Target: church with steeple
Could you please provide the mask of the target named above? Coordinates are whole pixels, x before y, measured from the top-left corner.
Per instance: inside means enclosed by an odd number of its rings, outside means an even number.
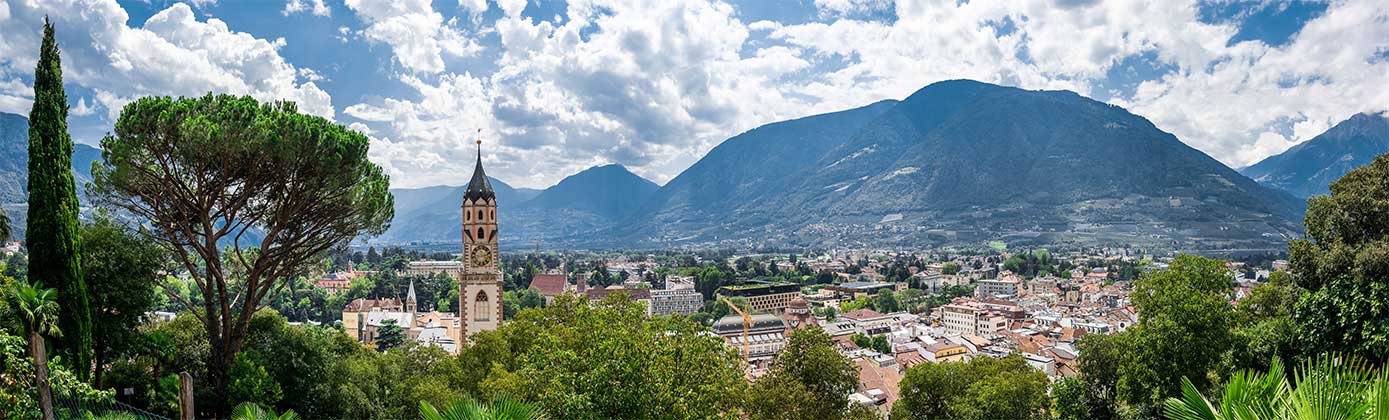
[[[502,319],[502,299],[503,275],[499,267],[498,226],[496,194],[484,170],[481,158],[481,137],[476,142],[478,146],[476,166],[467,187],[461,204],[462,218],[462,253],[463,267],[459,280],[459,317],[461,325],[459,343],[466,342],[469,337],[479,332],[498,328]]]

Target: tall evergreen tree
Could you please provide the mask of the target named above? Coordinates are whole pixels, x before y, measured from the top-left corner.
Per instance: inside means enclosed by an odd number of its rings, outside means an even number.
[[[54,26],[45,18],[43,42],[34,80],[35,99],[29,118],[29,200],[26,237],[29,254],[29,278],[56,287],[60,308],[59,325],[64,334],[57,348],[71,363],[76,373],[85,380],[91,369],[91,324],[88,295],[80,263],[81,251],[78,218],[79,205],[70,166],[73,144],[66,126],[68,106],[63,86],[59,52],[54,37]]]

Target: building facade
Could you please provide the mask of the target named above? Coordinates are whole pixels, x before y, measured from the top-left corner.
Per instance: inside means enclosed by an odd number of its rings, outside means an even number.
[[[786,309],[793,298],[801,295],[799,285],[787,283],[777,283],[775,284],[753,284],[721,287],[718,291],[718,295],[730,297],[742,297],[748,302],[750,309],[756,312],[762,312],[781,313]]]
[[[461,206],[462,218],[463,265],[459,280],[459,318],[461,322],[459,343],[465,343],[470,336],[482,331],[498,329],[502,319],[502,298],[503,276],[498,265],[498,224],[496,194],[481,165],[480,138],[478,142],[478,157],[474,172],[465,192]]]
[[[1001,314],[995,313],[987,309],[971,304],[950,304],[942,307],[942,323],[947,333],[961,335],[973,335],[982,336],[995,333],[1006,328],[1007,318]]]
[[[648,312],[653,315],[690,314],[700,312],[703,308],[703,299],[701,294],[693,289],[679,289],[671,290],[654,290],[650,291],[651,306]]]

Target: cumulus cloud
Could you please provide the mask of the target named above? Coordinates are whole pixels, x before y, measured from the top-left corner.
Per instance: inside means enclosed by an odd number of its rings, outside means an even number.
[[[307,11],[316,16],[322,16],[324,17],[331,16],[331,9],[325,4],[324,0],[288,0],[281,14],[286,16]]]
[[[1109,96],[1115,92],[1101,92],[1111,69],[1126,59],[1150,60],[1173,70],[1138,84],[1132,93],[1119,92],[1107,100],[1146,117],[1184,141],[1233,166],[1244,166],[1312,137],[1355,112],[1389,107],[1389,91],[1365,88],[1389,84],[1389,60],[1374,59],[1389,50],[1389,5],[1373,1],[1352,1],[1332,4],[1324,14],[1312,20],[1287,45],[1272,47],[1259,41],[1229,42],[1239,29],[1237,19],[1213,23],[1201,22],[1196,2],[1107,1],[1066,3],[938,0],[895,4],[896,22],[848,19],[792,25],[770,25],[772,37],[801,47],[812,54],[840,58],[846,62],[813,76],[804,92],[831,102],[845,98],[898,97],[931,82],[950,78],[970,78],[1033,89],[1066,89],[1092,96]],[[846,10],[859,1],[821,1],[821,9]],[[1284,134],[1275,127],[1291,122],[1292,130]]]
[[[284,39],[266,40],[229,29],[225,22],[214,18],[199,22],[188,4],[177,3],[153,15],[139,29],[127,26],[128,14],[111,0],[68,0],[42,3],[9,3],[9,18],[0,22],[0,66],[4,74],[29,74],[36,64],[44,14],[53,18],[63,56],[64,80],[94,90],[94,105],[107,110],[106,118],[112,122],[126,103],[145,95],[201,95],[211,91],[250,95],[263,100],[295,100],[302,111],[330,118],[335,115],[329,94],[314,84],[298,76],[298,70],[279,54]]]
[[[347,0],[346,5],[355,12],[368,27],[362,31],[368,40],[389,45],[395,53],[395,58],[399,64],[414,72],[437,73],[445,69],[444,56],[463,57],[475,54],[481,50],[480,46],[455,26],[455,22],[445,22],[443,15],[433,9],[429,0]]]
[[[776,46],[742,54],[750,33],[729,3],[694,1],[569,2],[563,25],[519,16],[523,1],[500,6],[507,13],[493,26],[500,40],[496,71],[488,75],[444,73],[437,81],[407,75],[400,78],[418,93],[419,100],[387,99],[349,106],[344,112],[354,118],[388,123],[396,134],[372,149],[449,150],[461,153],[442,153],[443,162],[433,156],[383,150],[377,158],[402,160],[390,166],[412,175],[408,184],[459,183],[468,175],[472,151],[462,134],[475,127],[484,129],[489,172],[517,185],[543,187],[590,166],[621,162],[641,175],[663,183],[726,137],[770,121],[798,116],[808,106],[782,93],[783,76],[809,67],[796,46]]]

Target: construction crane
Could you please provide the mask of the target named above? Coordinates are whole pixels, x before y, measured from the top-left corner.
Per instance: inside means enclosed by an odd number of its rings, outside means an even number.
[[[748,335],[751,325],[752,318],[749,314],[724,296],[720,296],[719,299],[733,311],[742,317],[743,323],[742,342],[743,358],[745,363],[749,363],[749,348]]]

